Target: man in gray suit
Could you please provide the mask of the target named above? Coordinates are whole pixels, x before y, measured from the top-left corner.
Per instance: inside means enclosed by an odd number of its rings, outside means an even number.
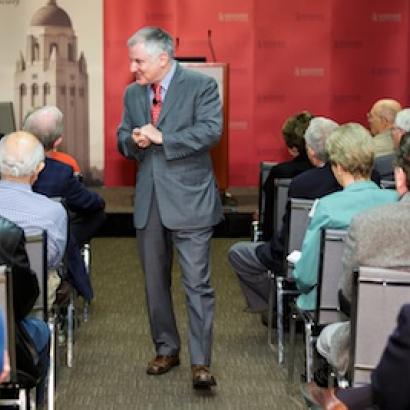
[[[182,280],[186,296],[189,321],[189,346],[194,388],[209,388],[217,383],[210,371],[214,298],[214,291],[210,283],[210,243],[214,227],[222,218],[222,208],[209,153],[210,148],[219,142],[222,128],[221,107],[217,84],[211,77],[183,68],[173,59],[173,41],[169,34],[158,28],[145,26],[128,39],[130,69],[137,80],[126,88],[122,121],[118,130],[118,146],[121,153],[128,158],[137,160],[139,164],[135,196],[134,224],[137,230],[138,247],[145,277],[149,318],[152,336],[157,356],[148,364],[147,373],[151,375],[163,374],[179,364],[180,340],[176,325],[172,303],[171,288],[172,248],[176,248],[182,273]]]

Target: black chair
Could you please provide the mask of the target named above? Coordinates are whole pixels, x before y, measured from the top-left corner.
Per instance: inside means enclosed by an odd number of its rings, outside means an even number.
[[[0,307],[3,313],[5,328],[7,333],[6,342],[6,346],[10,361],[10,375],[8,379],[0,385],[0,406],[17,407],[21,409],[35,408],[35,392],[35,388],[38,382],[34,377],[17,369],[16,346],[16,329],[14,313],[12,280],[11,277],[11,271],[3,264],[0,268]]]
[[[290,264],[284,270],[288,272],[287,276],[275,276],[274,272],[268,271],[270,285],[268,309],[268,345],[274,350],[272,326],[273,322],[273,307],[276,292],[276,313],[277,335],[277,347],[278,361],[281,365],[284,360],[284,323],[285,299],[289,296],[295,296],[299,294],[291,277],[292,268]],[[306,200],[304,199],[290,198],[290,212],[289,231],[287,240],[286,255],[292,251],[301,249],[303,240],[309,221],[309,214],[314,202],[313,200]]]
[[[362,266],[354,275],[354,291],[351,322],[351,385],[356,386],[370,383],[370,374],[377,365],[387,343],[388,338],[396,326],[396,319],[402,305],[409,302],[410,288],[410,271]]]
[[[258,220],[252,221],[252,241],[256,242],[262,239],[263,231],[262,233],[262,228],[264,224],[265,212],[265,206],[266,202],[265,193],[263,188],[272,167],[278,164],[276,162],[262,161],[259,165],[259,177],[258,200]]]
[[[54,409],[55,401],[56,361],[56,327],[57,317],[49,305],[49,299],[48,278],[49,274],[47,266],[47,231],[43,231],[36,235],[30,235],[26,236],[26,249],[30,264],[31,269],[35,272],[38,281],[40,292],[36,302],[33,308],[33,315],[46,321],[48,325],[50,333],[50,342],[48,382],[47,401],[48,409]]]
[[[324,229],[321,233],[320,259],[317,289],[316,309],[312,311],[301,310],[294,302],[291,308],[290,327],[290,350],[288,372],[289,380],[293,379],[295,352],[296,319],[300,318],[304,321],[305,343],[305,350],[306,378],[308,382],[313,381],[313,360],[316,340],[321,330],[328,324],[342,321],[348,319],[341,313],[339,308],[338,291],[338,284],[343,271],[342,258],[345,246],[346,230]]]

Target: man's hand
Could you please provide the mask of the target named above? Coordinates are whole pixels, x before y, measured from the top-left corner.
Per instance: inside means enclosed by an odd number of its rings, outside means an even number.
[[[132,133],[132,137],[134,141],[139,148],[147,148],[151,143],[151,141],[145,136],[141,134],[140,129],[141,128],[135,128]]]
[[[140,128],[139,131],[141,135],[149,139],[149,141],[155,144],[159,145],[163,143],[163,137],[161,131],[160,131],[151,124],[147,124]]]
[[[10,365],[9,356],[7,350],[4,350],[3,357],[3,370],[0,374],[0,383],[2,383],[9,377],[10,373]]]

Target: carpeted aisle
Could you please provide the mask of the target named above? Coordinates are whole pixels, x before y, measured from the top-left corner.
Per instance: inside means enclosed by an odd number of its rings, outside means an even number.
[[[61,410],[96,409],[150,409],[155,410],[190,409],[233,409],[304,409],[298,386],[286,383],[286,373],[275,364],[275,359],[266,342],[266,328],[260,324],[259,316],[243,312],[244,303],[236,277],[229,267],[226,255],[230,245],[238,239],[213,239],[213,284],[217,294],[216,317],[214,327],[213,372],[217,378],[218,386],[212,393],[200,392],[192,390],[186,339],[187,335],[186,316],[183,293],[178,268],[174,269],[174,300],[179,328],[182,340],[181,365],[170,373],[160,376],[147,376],[145,372],[146,364],[154,356],[146,315],[143,276],[135,254],[136,244],[134,238],[98,238],[92,242],[93,268],[93,279],[96,296],[92,306],[90,320],[78,328],[74,367],[70,370],[62,365],[58,375],[57,398],[56,408]]]

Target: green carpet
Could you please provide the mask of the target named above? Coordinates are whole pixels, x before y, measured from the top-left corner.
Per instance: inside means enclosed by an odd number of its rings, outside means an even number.
[[[174,268],[174,303],[182,342],[181,365],[171,372],[161,376],[149,376],[145,374],[146,365],[155,353],[152,346],[146,312],[143,275],[136,254],[136,241],[132,238],[98,238],[92,242],[92,254],[93,280],[96,296],[91,308],[90,320],[79,327],[76,340],[74,367],[69,369],[61,365],[58,375],[57,398],[56,408],[60,410],[97,409],[150,409],[155,410],[190,409],[279,409],[303,409],[304,405],[297,385],[287,383],[285,371],[276,364],[276,360],[266,341],[266,328],[261,325],[259,316],[243,312],[244,302],[236,276],[230,269],[227,259],[227,250],[237,239],[214,239],[212,250],[213,273],[212,282],[216,292],[216,313],[214,327],[213,369],[218,385],[211,393],[193,391],[191,383],[190,366],[187,349],[187,323],[184,299],[178,267]]]

